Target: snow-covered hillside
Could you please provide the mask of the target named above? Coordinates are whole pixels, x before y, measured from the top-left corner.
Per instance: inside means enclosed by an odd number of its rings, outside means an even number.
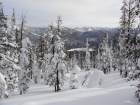
[[[54,89],[53,89],[46,85],[44,85],[44,82],[42,82],[38,84],[31,83],[30,86],[29,92],[28,93],[21,96],[20,94],[19,96],[19,92],[12,94],[12,97],[8,99],[4,100],[0,100],[0,105],[140,105],[136,97],[135,99],[134,93],[136,89],[137,88],[133,87],[129,86],[132,84],[137,84],[138,82],[139,81],[134,81],[126,82],[126,80],[121,78],[120,79],[119,72],[113,72],[111,73],[106,75],[106,79],[103,84],[99,87],[95,88],[83,88],[70,90],[68,80],[67,82],[64,86],[61,92],[54,92]],[[79,79],[81,79],[85,73],[85,71],[82,71],[79,75]]]

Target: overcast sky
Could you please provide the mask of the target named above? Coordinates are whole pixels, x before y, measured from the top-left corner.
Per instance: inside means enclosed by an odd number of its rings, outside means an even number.
[[[17,21],[24,10],[25,13],[27,11],[26,19],[27,21],[27,25],[33,27],[44,27],[48,26],[51,22],[54,24],[56,23],[57,16],[60,15],[62,16],[63,24],[63,26],[70,27],[86,27],[84,26],[91,27],[118,27],[119,25],[119,20],[121,13],[120,9],[122,5],[122,1],[124,0],[1,0],[1,3],[2,1],[4,8],[4,12],[6,16],[7,14],[9,18],[11,17],[13,8],[15,9]]]

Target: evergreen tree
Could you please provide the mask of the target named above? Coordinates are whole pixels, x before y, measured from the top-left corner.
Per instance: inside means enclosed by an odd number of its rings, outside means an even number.
[[[127,77],[128,75],[128,69],[130,66],[130,62],[132,62],[131,60],[133,59],[131,51],[132,51],[133,43],[132,45],[131,32],[132,28],[135,21],[135,15],[136,17],[135,12],[134,2],[133,0],[129,0],[129,1],[124,0],[123,3],[123,5],[121,9],[122,11],[122,15],[120,19],[121,19],[120,22],[120,26],[121,26],[120,30],[119,43],[119,51],[120,49],[119,56],[119,62],[120,62],[119,64],[120,68],[117,68],[121,71],[119,72],[123,72],[123,77]]]
[[[98,47],[98,51],[96,56],[95,67],[96,68],[101,70],[101,55]]]
[[[135,55],[136,53],[136,59],[140,58],[139,51],[140,53],[140,34],[138,34],[136,38],[136,50]]]
[[[43,74],[45,70],[44,67],[46,65],[43,65],[43,62],[46,62],[44,60],[45,48],[45,44],[47,46],[44,42],[44,36],[40,36],[39,43],[37,47],[37,57],[38,69],[40,69],[41,72],[42,70]],[[42,77],[43,77],[43,76],[42,75]]]
[[[85,70],[88,71],[91,69],[91,65],[90,54],[89,49],[88,38],[87,41],[86,46],[86,50],[85,63]]]
[[[12,50],[11,52],[11,48],[13,50],[16,46],[15,44],[11,43],[10,42],[8,39],[7,24],[7,19],[4,14],[3,11],[2,4],[0,1],[0,49],[1,47],[0,52],[0,69],[1,67],[0,72],[6,77],[6,81],[8,86],[8,90],[12,91],[17,88],[17,70],[19,69],[16,64],[16,61],[18,60],[15,60],[15,53],[13,53],[14,56],[11,56]]]
[[[72,69],[72,74],[71,72],[70,80],[69,85],[70,83],[70,89],[77,89],[79,87],[78,74],[81,70],[79,66],[75,64]]]
[[[0,75],[0,99],[7,98],[8,98],[7,85],[6,81],[5,80],[4,76],[1,72]]]
[[[48,77],[49,73],[48,73],[50,69],[51,71],[51,68],[50,61],[53,55],[52,54],[52,46],[53,42],[52,39],[54,35],[53,36],[54,31],[53,33],[53,28],[52,23],[48,28],[46,32],[46,34],[44,34],[44,40],[45,38],[44,42],[45,44],[44,49],[47,49],[47,51],[44,50],[44,53],[42,66],[42,70],[44,74],[43,77],[45,81],[46,84],[48,84]]]
[[[102,70],[105,74],[110,72],[110,65],[111,67],[110,63],[112,62],[111,59],[112,59],[111,55],[110,51],[111,53],[110,49],[111,50],[109,46],[108,38],[108,34],[107,33],[106,38],[105,37],[102,43],[101,43],[99,48],[98,57],[99,60],[98,63],[99,61],[98,68]]]
[[[10,24],[9,31],[10,31],[8,35],[9,37],[8,43],[9,42],[10,43],[9,46],[10,55],[9,56],[13,62],[17,64],[18,62],[19,53],[18,52],[18,43],[16,43],[16,27],[17,29],[16,25],[15,12],[13,8],[13,11]],[[10,70],[9,73],[10,79],[10,83],[8,85],[8,89],[12,90],[15,89],[13,90],[17,89],[18,85],[18,70],[16,69],[14,70]]]
[[[38,68],[37,59],[35,52],[31,55],[33,55],[32,58],[32,63],[33,61],[32,65],[33,77],[35,83],[39,83],[38,82],[40,78],[41,72]]]
[[[48,67],[49,65],[48,76],[47,81],[50,86],[53,85],[55,87],[55,91],[57,91],[61,90],[60,87],[61,86],[65,85],[64,84],[65,78],[66,80],[65,74],[67,70],[66,64],[64,60],[64,59],[66,55],[63,51],[64,49],[64,43],[62,42],[60,37],[62,36],[60,30],[60,26],[62,23],[61,17],[58,16],[57,24],[57,28],[55,36],[52,32],[52,29],[49,34],[49,35],[51,42],[51,43],[48,50],[48,59],[49,57],[48,61],[49,59],[48,63],[49,61]]]
[[[29,60],[29,53],[28,46],[32,45],[31,44],[31,40],[30,42],[29,38],[26,37],[26,38],[22,40],[22,48],[19,50],[21,50],[20,57],[20,64],[19,79],[19,86],[20,94],[21,96],[24,92],[24,95],[29,87],[27,84],[28,83],[30,79],[28,75],[30,71],[29,71],[28,67],[30,63]]]

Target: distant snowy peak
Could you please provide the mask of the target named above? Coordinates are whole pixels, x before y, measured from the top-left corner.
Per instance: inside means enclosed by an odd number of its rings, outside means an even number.
[[[113,30],[115,28],[111,28],[101,27],[85,27],[79,28],[78,27],[74,28],[74,29],[81,32],[93,31],[98,30],[104,30],[108,31],[109,30]]]
[[[80,28],[76,27],[78,28],[73,28],[76,30],[82,32],[93,31],[95,29],[91,27],[86,27]]]

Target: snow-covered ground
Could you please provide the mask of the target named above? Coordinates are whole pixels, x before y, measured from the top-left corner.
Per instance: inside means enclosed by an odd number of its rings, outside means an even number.
[[[7,99],[0,100],[0,105],[140,105],[137,98],[133,95],[136,89],[137,88],[129,86],[132,84],[137,84],[138,82],[139,81],[134,81],[126,82],[126,80],[122,78],[120,78],[119,73],[120,72],[113,72],[111,73],[106,75],[106,79],[102,85],[100,87],[96,88],[83,88],[71,90],[69,88],[69,82],[66,83],[60,92],[54,92],[54,89],[55,88],[44,85],[44,82],[42,82],[38,84],[30,83],[30,87],[29,92],[23,95],[19,95],[19,92],[15,93],[13,93],[11,97]],[[85,72],[82,71],[79,75],[79,78],[83,78],[81,77],[84,76]]]

